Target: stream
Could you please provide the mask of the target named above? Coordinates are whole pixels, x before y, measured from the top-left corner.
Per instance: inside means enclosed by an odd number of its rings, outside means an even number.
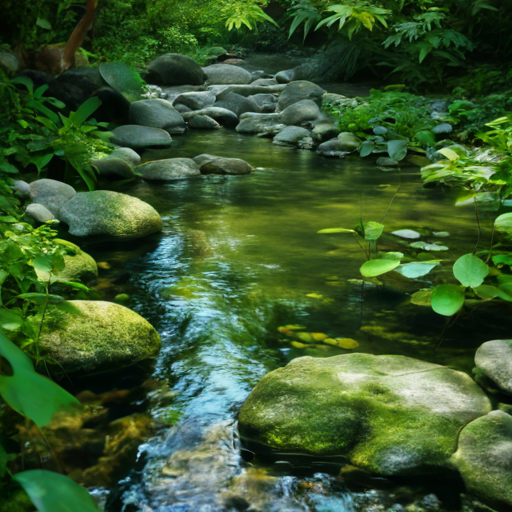
[[[131,472],[107,498],[108,512],[213,512],[246,510],[256,512],[347,512],[391,510],[394,503],[419,503],[417,510],[436,510],[433,492],[449,510],[460,510],[457,491],[438,483],[391,484],[383,479],[350,485],[339,475],[341,464],[296,457],[267,461],[242,447],[236,429],[237,410],[263,375],[300,356],[326,357],[351,352],[334,346],[293,343],[279,332],[280,325],[303,324],[311,332],[358,340],[356,351],[378,354],[399,354],[444,364],[470,373],[475,349],[484,341],[502,336],[509,325],[498,326],[484,310],[477,322],[468,317],[446,332],[436,352],[445,321],[428,308],[410,305],[408,295],[419,289],[449,279],[450,265],[439,265],[425,278],[410,281],[394,272],[383,279],[384,286],[361,285],[359,269],[366,256],[351,234],[321,235],[316,231],[331,227],[353,228],[360,220],[384,220],[385,230],[379,249],[401,251],[404,241],[389,233],[401,229],[424,229],[451,234],[443,239],[431,234],[420,239],[449,246],[438,258],[451,262],[475,246],[478,228],[472,207],[455,207],[452,193],[422,187],[418,166],[384,172],[371,161],[356,158],[328,159],[311,152],[273,145],[271,140],[222,130],[175,136],[171,149],[145,151],[143,160],[194,156],[203,153],[242,158],[257,168],[248,176],[209,176],[163,184],[141,182],[121,189],[155,206],[164,221],[162,234],[116,246],[86,247],[98,262],[107,261],[113,269],[131,276],[122,289],[132,297],[131,307],[155,325],[164,344],[153,377],[166,384],[167,400],[150,398],[150,413],[159,427],[156,435],[140,446],[138,460]],[[481,211],[482,247],[489,245],[492,217]]]

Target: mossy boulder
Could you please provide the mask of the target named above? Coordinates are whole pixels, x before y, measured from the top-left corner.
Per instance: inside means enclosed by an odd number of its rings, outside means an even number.
[[[154,357],[158,354],[161,344],[159,334],[144,318],[127,308],[117,304],[101,301],[88,301],[72,300],[48,308],[39,343],[44,354],[55,360],[66,374],[89,374],[101,371],[116,370]]]
[[[94,259],[88,254],[83,251],[76,245],[68,241],[60,239],[54,240],[66,250],[66,254],[64,257],[65,268],[58,273],[58,278],[66,280],[78,280],[87,281],[95,278],[98,274],[98,268]]]
[[[494,411],[468,424],[460,433],[458,449],[454,455],[453,460],[463,478],[469,493],[484,501],[488,504],[501,510],[512,510],[512,416],[502,411]]]
[[[445,367],[401,356],[380,356],[358,353],[327,358],[302,357],[266,375],[250,395],[240,411],[239,426],[242,437],[280,452],[299,452],[322,456],[344,456],[353,464],[367,471],[383,475],[405,475],[437,473],[454,469],[449,459],[455,450],[459,430],[470,421],[491,411],[490,400],[468,375]]]
[[[59,212],[59,220],[68,224],[70,234],[81,237],[92,236],[104,236],[119,239],[130,239],[142,237],[160,231],[162,227],[162,221],[160,216],[153,207],[137,198],[125,194],[104,190],[78,193],[73,198],[66,202]]]

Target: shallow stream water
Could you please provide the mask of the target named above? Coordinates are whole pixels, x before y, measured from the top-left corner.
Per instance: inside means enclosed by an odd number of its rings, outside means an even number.
[[[138,463],[108,500],[107,511],[179,512],[274,511],[356,512],[399,502],[406,504],[435,492],[449,510],[458,510],[457,489],[446,492],[437,485],[390,488],[386,482],[375,481],[376,492],[370,484],[347,485],[338,475],[341,466],[313,460],[286,460],[268,463],[241,449],[236,429],[237,410],[262,376],[294,358],[306,355],[326,357],[351,351],[321,344],[301,346],[277,331],[284,324],[303,324],[308,331],[357,340],[360,346],[353,350],[377,354],[401,354],[439,363],[470,372],[475,348],[484,341],[499,337],[510,325],[495,326],[491,317],[483,313],[477,325],[473,317],[462,319],[457,326],[448,328],[440,340],[445,322],[428,309],[409,305],[409,293],[450,278],[450,262],[474,248],[479,232],[472,207],[455,208],[453,196],[440,190],[423,188],[417,166],[384,172],[371,161],[356,159],[327,159],[309,151],[299,151],[273,145],[270,140],[223,130],[203,132],[197,131],[175,138],[171,149],[147,151],[144,160],[175,157],[193,157],[202,153],[242,158],[257,168],[248,176],[206,176],[167,184],[139,183],[123,190],[153,205],[163,217],[164,229],[158,236],[113,247],[88,247],[95,258],[131,275],[126,287],[133,300],[132,307],[157,327],[164,345],[154,375],[168,384],[170,398],[165,405],[157,401],[150,410],[157,424],[171,423],[140,448]],[[360,219],[380,221],[384,218],[385,233],[378,248],[403,252],[404,244],[390,232],[407,228],[449,233],[449,237],[424,236],[422,241],[443,243],[450,249],[437,254],[446,262],[422,280],[410,281],[395,273],[383,279],[383,286],[361,286],[359,268],[366,256],[352,235],[319,235],[318,230],[331,227],[354,227]],[[481,211],[482,247],[489,243],[490,217]]]

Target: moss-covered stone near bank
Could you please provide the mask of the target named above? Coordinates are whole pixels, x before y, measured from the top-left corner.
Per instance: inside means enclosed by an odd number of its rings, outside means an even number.
[[[73,300],[49,307],[41,333],[40,344],[43,355],[57,362],[66,374],[88,374],[100,371],[115,370],[154,357],[158,354],[161,344],[159,334],[144,318],[127,308],[117,304],[101,301],[85,301]]]
[[[319,359],[307,357],[296,359],[286,366],[265,376],[249,397],[240,411],[239,424],[242,437],[280,451],[299,452],[325,456],[345,456],[353,464],[371,472],[386,475],[402,475],[436,473],[454,468],[449,458],[455,451],[459,430],[469,422],[491,411],[490,401],[468,375],[445,367],[401,356],[377,356],[359,353]]]
[[[98,275],[98,268],[94,259],[88,254],[80,249],[80,247],[68,241],[60,239],[54,239],[58,244],[65,248],[66,254],[64,257],[65,268],[58,273],[58,278],[66,280],[79,280],[86,281],[92,279]]]

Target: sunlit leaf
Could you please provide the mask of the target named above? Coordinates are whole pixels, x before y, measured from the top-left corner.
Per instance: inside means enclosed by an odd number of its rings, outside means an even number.
[[[326,228],[328,229],[323,229],[317,232],[319,234],[325,234],[344,233],[349,233],[356,234],[356,231],[351,229],[341,228]]]
[[[453,267],[453,272],[455,277],[463,286],[476,288],[482,284],[489,271],[489,267],[479,258],[471,254],[466,254],[459,258],[455,263]]]
[[[432,309],[437,313],[444,316],[452,316],[458,312],[464,305],[465,297],[463,290],[459,286],[448,284],[440,285],[435,288],[432,293],[431,302]]]
[[[393,231],[392,234],[399,237],[407,239],[416,239],[420,238],[421,234],[413,230],[407,229],[403,229],[405,230],[401,230]]]
[[[495,223],[495,231],[511,236],[512,234],[512,213],[503,214],[496,218]]]
[[[394,270],[399,273],[405,277],[410,279],[414,279],[422,277],[426,275],[434,268],[438,266],[439,262],[414,262],[410,263],[404,264],[398,268]]]
[[[400,260],[392,259],[387,259],[377,259],[368,261],[363,264],[360,269],[361,274],[365,277],[376,277],[382,275],[391,271],[397,268],[400,264]]]
[[[431,299],[433,291],[432,289],[428,289],[426,290],[420,290],[414,293],[411,297],[411,303],[415,305],[422,306],[431,306]]]

